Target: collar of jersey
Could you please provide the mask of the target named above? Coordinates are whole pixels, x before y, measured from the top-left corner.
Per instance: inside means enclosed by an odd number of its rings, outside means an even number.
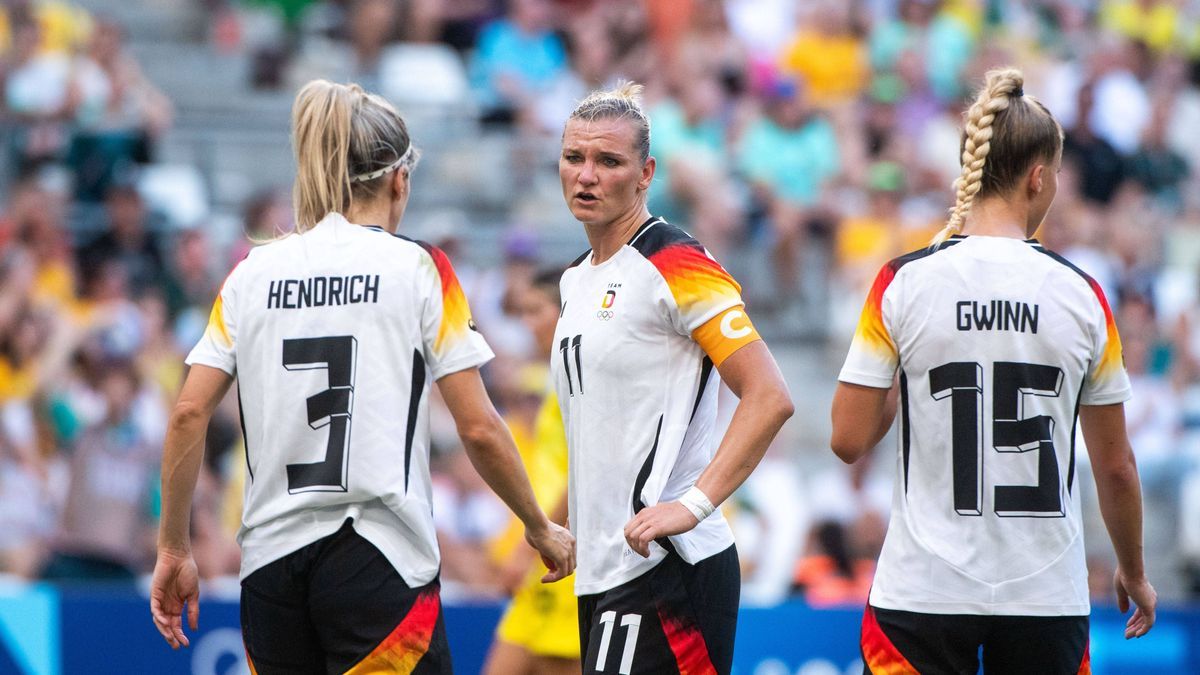
[[[1037,238],[1028,238],[1021,241],[1030,245],[1041,248],[1044,247]],[[965,240],[971,237],[971,235],[957,234],[949,236],[948,241],[960,241]]]
[[[660,222],[665,222],[665,220],[657,216],[651,216],[648,220],[643,223],[635,232],[631,238],[612,256],[607,260],[598,264],[593,262],[594,255],[594,251],[589,251],[587,259],[588,265],[593,269],[607,266],[626,246],[631,246],[652,226]]]

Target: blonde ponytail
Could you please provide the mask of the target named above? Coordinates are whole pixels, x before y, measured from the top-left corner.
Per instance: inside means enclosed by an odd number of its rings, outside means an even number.
[[[974,102],[966,112],[961,154],[962,173],[955,181],[956,201],[946,225],[933,239],[932,245],[938,245],[953,235],[961,233],[966,219],[974,202],[978,197],[1005,192],[1013,188],[1033,160],[1056,156],[1061,148],[1061,128],[1041,103],[1023,92],[1024,77],[1021,71],[1014,68],[1003,68],[990,71],[985,75],[985,85]]]
[[[380,97],[366,92],[356,84],[344,85],[323,80],[314,80],[303,87],[297,95],[292,112],[292,133],[297,172],[293,195],[297,233],[310,229],[331,212],[348,213],[356,197],[374,197],[391,171],[403,167],[411,171],[420,155],[412,146],[405,123],[394,107]]]
[[[297,96],[292,113],[293,142],[297,171],[293,197],[297,231],[302,232],[311,228],[330,212],[345,212],[350,206],[349,152],[353,106],[351,100],[352,93],[347,87],[324,80],[316,80],[305,86]]]

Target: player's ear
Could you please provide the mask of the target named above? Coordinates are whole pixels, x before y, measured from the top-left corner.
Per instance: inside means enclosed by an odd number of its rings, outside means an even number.
[[[650,155],[644,163],[642,169],[641,176],[638,182],[638,190],[648,190],[653,179],[656,167],[656,161],[654,157]]]
[[[1027,181],[1027,189],[1030,195],[1037,195],[1041,193],[1044,187],[1044,182],[1045,172],[1047,168],[1045,164],[1039,163],[1034,165],[1029,174]]]
[[[394,199],[403,199],[407,197],[410,189],[410,176],[408,167],[402,166],[392,173],[391,184]]]

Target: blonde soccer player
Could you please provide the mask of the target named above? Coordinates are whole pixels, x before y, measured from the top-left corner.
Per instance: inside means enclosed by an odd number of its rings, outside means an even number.
[[[854,463],[883,438],[899,408],[897,468],[891,519],[862,624],[861,646],[867,673],[978,672],[981,659],[984,673],[1090,673],[1088,630],[1089,601],[1074,439],[1077,422],[1082,428],[1097,485],[1100,505],[1119,563],[1114,583],[1123,612],[1131,600],[1137,608],[1124,629],[1126,637],[1143,636],[1154,624],[1156,596],[1144,572],[1140,486],[1125,426],[1123,404],[1131,395],[1112,312],[1098,283],[1032,238],[1055,198],[1063,132],[1049,111],[1023,89],[1023,75],[1013,68],[990,71],[976,101],[966,110],[957,198],[949,223],[929,247],[893,260],[881,269],[869,294],[837,387],[832,409],[834,453]]]
[[[584,673],[730,673],[741,584],[732,532],[717,507],[749,476],[794,407],[775,361],[748,317],[737,283],[692,236],[648,212],[646,198],[655,174],[655,159],[649,155],[650,124],[639,103],[640,86],[626,83],[614,90],[595,92],[580,103],[565,124],[559,166],[563,195],[573,216],[582,224],[591,248],[564,273],[561,283],[562,305],[553,343],[552,370],[569,447],[569,523],[578,540],[577,596]],[[723,380],[740,400],[723,438],[714,434],[718,388]]]
[[[228,276],[216,299],[205,334],[186,359],[191,368],[170,419],[163,460],[163,512],[151,596],[153,622],[172,648],[189,644],[181,623],[185,609],[193,631],[199,615],[197,572],[189,547],[189,515],[208,419],[236,377],[245,437],[247,484],[241,531],[241,626],[251,669],[257,673],[451,673],[438,583],[439,555],[430,502],[428,400],[435,383],[451,411],[466,450],[480,474],[524,523],[526,539],[550,562],[549,581],[573,571],[572,535],[548,519],[537,506],[509,432],[485,392],[478,370],[493,354],[475,327],[450,261],[440,249],[395,234],[410,196],[410,178],[417,156],[402,116],[388,103],[356,86],[314,81],[297,93],[291,127],[298,171],[295,186],[296,232],[255,248]]]

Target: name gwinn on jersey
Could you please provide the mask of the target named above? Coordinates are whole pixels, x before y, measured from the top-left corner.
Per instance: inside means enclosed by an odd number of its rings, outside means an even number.
[[[1100,287],[1084,273],[1033,240],[958,235],[933,250],[925,249],[894,260],[882,268],[870,293],[839,380],[850,383],[887,389],[899,374],[898,450],[892,514],[869,602],[880,608],[939,614],[1026,615],[1082,615],[1090,612],[1076,472],[1075,430],[1078,406],[1122,403],[1131,395],[1114,320]]]
[[[561,284],[563,306],[555,337],[552,373],[567,433],[570,460],[568,493],[570,525],[577,539],[576,594],[583,595],[606,591],[646,572],[662,560],[667,550],[657,543],[646,560],[627,546],[623,528],[640,508],[676,499],[693,484],[712,457],[719,377],[715,367],[740,347],[759,338],[744,311],[739,286],[697,241],[656,217],[643,225],[631,241],[605,262],[593,265],[590,251],[565,272]],[[719,509],[691,531],[662,541],[691,564],[729,548],[734,538]]]
[[[428,394],[432,382],[448,374],[481,365],[493,354],[473,327],[467,303],[448,258],[435,247],[351,223],[333,212],[310,230],[257,247],[231,272],[214,303],[208,328],[185,362],[215,367],[237,376],[249,476],[239,540],[243,551],[240,577],[338,530],[347,518],[354,518],[356,531],[377,546],[411,587],[425,585],[436,576],[440,562],[430,503]]]

